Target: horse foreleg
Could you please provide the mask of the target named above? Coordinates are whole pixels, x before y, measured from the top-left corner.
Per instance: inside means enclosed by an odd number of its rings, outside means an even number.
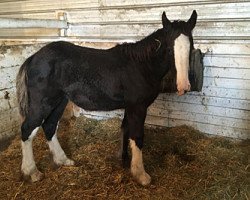
[[[142,151],[144,132],[144,125],[147,109],[146,107],[139,106],[135,106],[128,109],[128,122],[130,142],[130,146],[132,154],[131,167],[131,172],[134,178],[142,185],[147,185],[151,182],[151,178],[146,172],[144,168],[143,160],[142,155]]]
[[[130,145],[132,153],[131,168],[131,172],[134,178],[142,185],[147,185],[151,182],[151,178],[147,172],[145,171],[143,161],[142,155],[142,151],[136,144],[135,140],[130,139]]]
[[[128,167],[129,165],[128,147],[129,139],[128,122],[127,118],[126,109],[124,115],[124,116],[121,127],[121,147],[118,153],[118,158],[122,160],[122,166],[124,167]]]

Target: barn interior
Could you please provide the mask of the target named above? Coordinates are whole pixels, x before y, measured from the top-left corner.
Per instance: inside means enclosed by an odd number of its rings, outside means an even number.
[[[250,1],[242,0],[154,0],[150,1],[142,0],[67,0],[63,1],[33,0],[1,0],[0,5],[0,168],[0,199],[139,199],[240,199],[250,200],[249,160],[250,152],[250,36],[249,24],[250,18]],[[75,167],[56,167],[53,163],[41,129],[34,142],[34,153],[38,168],[46,175],[42,181],[33,184],[21,176],[20,118],[17,105],[15,79],[19,68],[26,59],[45,45],[53,41],[67,41],[83,46],[106,49],[114,46],[119,43],[136,41],[148,35],[161,26],[161,15],[164,10],[170,20],[187,20],[194,9],[198,14],[197,24],[193,32],[195,48],[200,49],[204,55],[203,62],[203,86],[201,91],[194,91],[178,97],[175,93],[162,93],[149,108],[145,126],[145,146],[143,150],[145,167],[152,177],[152,184],[146,187],[138,185],[130,175],[129,167],[122,168],[120,160],[116,156],[120,141],[120,128],[123,110],[108,112],[90,112],[69,105],[60,124],[58,133],[60,142],[67,155],[77,162]]]

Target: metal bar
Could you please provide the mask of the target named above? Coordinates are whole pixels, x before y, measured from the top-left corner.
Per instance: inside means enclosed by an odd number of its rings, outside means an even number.
[[[101,10],[122,9],[140,9],[161,7],[169,7],[174,6],[174,7],[178,6],[197,5],[215,4],[240,3],[249,3],[250,1],[250,0],[204,0],[200,1],[181,1],[177,2],[171,1],[173,2],[155,3],[130,4],[120,5],[113,5],[115,6],[110,5],[98,6],[100,5],[94,6],[84,6],[84,4],[80,5],[82,4],[74,4],[79,6],[74,7],[74,6],[67,8],[69,7],[63,7],[65,6],[59,8],[60,10],[65,9],[67,9],[67,11],[88,10]],[[51,9],[47,8],[43,9],[43,8],[30,11],[29,10],[23,11],[19,9],[20,10],[16,10],[9,12],[8,11],[8,10],[1,11],[0,15],[7,15],[16,14],[35,13],[40,13],[49,12],[53,12],[57,10],[56,7],[52,7]],[[31,5],[31,8],[34,8],[34,6],[35,5]],[[60,6],[58,5],[54,5],[58,7]],[[37,8],[36,4],[35,8]]]
[[[138,36],[133,37],[129,36],[130,37],[108,37],[110,38],[104,37],[106,38],[95,37],[85,36],[87,37],[82,36],[72,37],[71,36],[65,37],[57,37],[53,36],[45,37],[37,37],[35,38],[31,36],[25,36],[1,37],[0,35],[0,47],[2,43],[3,44],[5,45],[20,44],[27,44],[42,43],[46,43],[56,41],[60,41],[62,40],[72,42],[81,42],[112,43],[134,42],[143,38]],[[211,37],[205,36],[207,37],[195,37],[194,39],[198,45],[199,43],[206,44],[247,44],[245,45],[250,44],[250,37],[246,36],[246,37],[239,36],[241,37]]]
[[[35,19],[28,19],[10,18],[0,18],[0,29],[3,28],[50,28],[67,29],[68,27],[68,25],[66,21],[60,20],[51,20],[45,19],[47,20]]]

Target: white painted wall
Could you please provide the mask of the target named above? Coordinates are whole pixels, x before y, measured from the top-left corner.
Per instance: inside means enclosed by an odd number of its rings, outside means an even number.
[[[205,66],[204,90],[199,93],[190,93],[182,97],[174,95],[162,94],[149,109],[147,123],[164,126],[173,126],[183,124],[187,124],[207,133],[227,136],[231,137],[250,138],[250,21],[250,0],[143,0],[70,0],[58,1],[41,0],[11,1],[0,1],[0,17],[30,18],[43,19],[58,19],[62,12],[66,13],[70,28],[67,31],[67,37],[59,38],[60,30],[56,29],[11,29],[0,29],[0,44],[7,45],[47,42],[62,39],[74,42],[94,42],[90,45],[96,46],[109,47],[119,42],[139,40],[161,26],[160,22],[162,11],[165,10],[169,19],[188,19],[193,9],[198,11],[198,23],[194,31],[195,47],[201,48],[203,52],[207,52],[204,62]],[[11,83],[14,79],[13,73],[20,65],[9,70],[5,69],[3,73],[9,76],[1,75],[8,78]],[[97,112],[89,115],[106,116],[113,116],[114,112],[109,114]],[[0,92],[4,92],[3,85],[0,78]],[[0,67],[3,61],[0,57]],[[7,85],[7,89],[13,89]]]
[[[20,125],[20,118],[18,113],[18,109],[16,103],[16,94],[15,79],[19,68],[26,58],[39,49],[42,45],[35,45],[37,46],[32,45],[10,46],[6,46],[2,45],[0,48],[0,139],[10,137],[14,135],[20,128],[19,123]]]

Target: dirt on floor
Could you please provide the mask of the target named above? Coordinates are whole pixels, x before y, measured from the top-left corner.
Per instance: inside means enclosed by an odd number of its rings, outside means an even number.
[[[115,199],[146,199],[189,200],[194,199],[221,200],[225,199],[250,200],[250,167],[249,163],[250,153],[250,141],[234,141],[219,137],[209,137],[189,127],[185,126],[170,128],[145,127],[145,145],[143,151],[145,168],[152,178],[152,183],[145,187],[141,186],[134,181],[130,174],[129,168],[123,168],[116,156],[120,141],[120,135],[119,128],[121,123],[120,119],[113,119],[97,121],[88,119],[84,117],[61,122],[58,132],[59,141],[68,156],[77,162],[75,167],[56,167],[53,162],[41,129],[34,141],[34,153],[37,166],[45,175],[44,179],[40,182],[32,183],[23,180],[20,173],[21,157],[20,136],[16,136],[7,147],[0,152],[0,199],[37,199],[41,200],[50,199]]]

